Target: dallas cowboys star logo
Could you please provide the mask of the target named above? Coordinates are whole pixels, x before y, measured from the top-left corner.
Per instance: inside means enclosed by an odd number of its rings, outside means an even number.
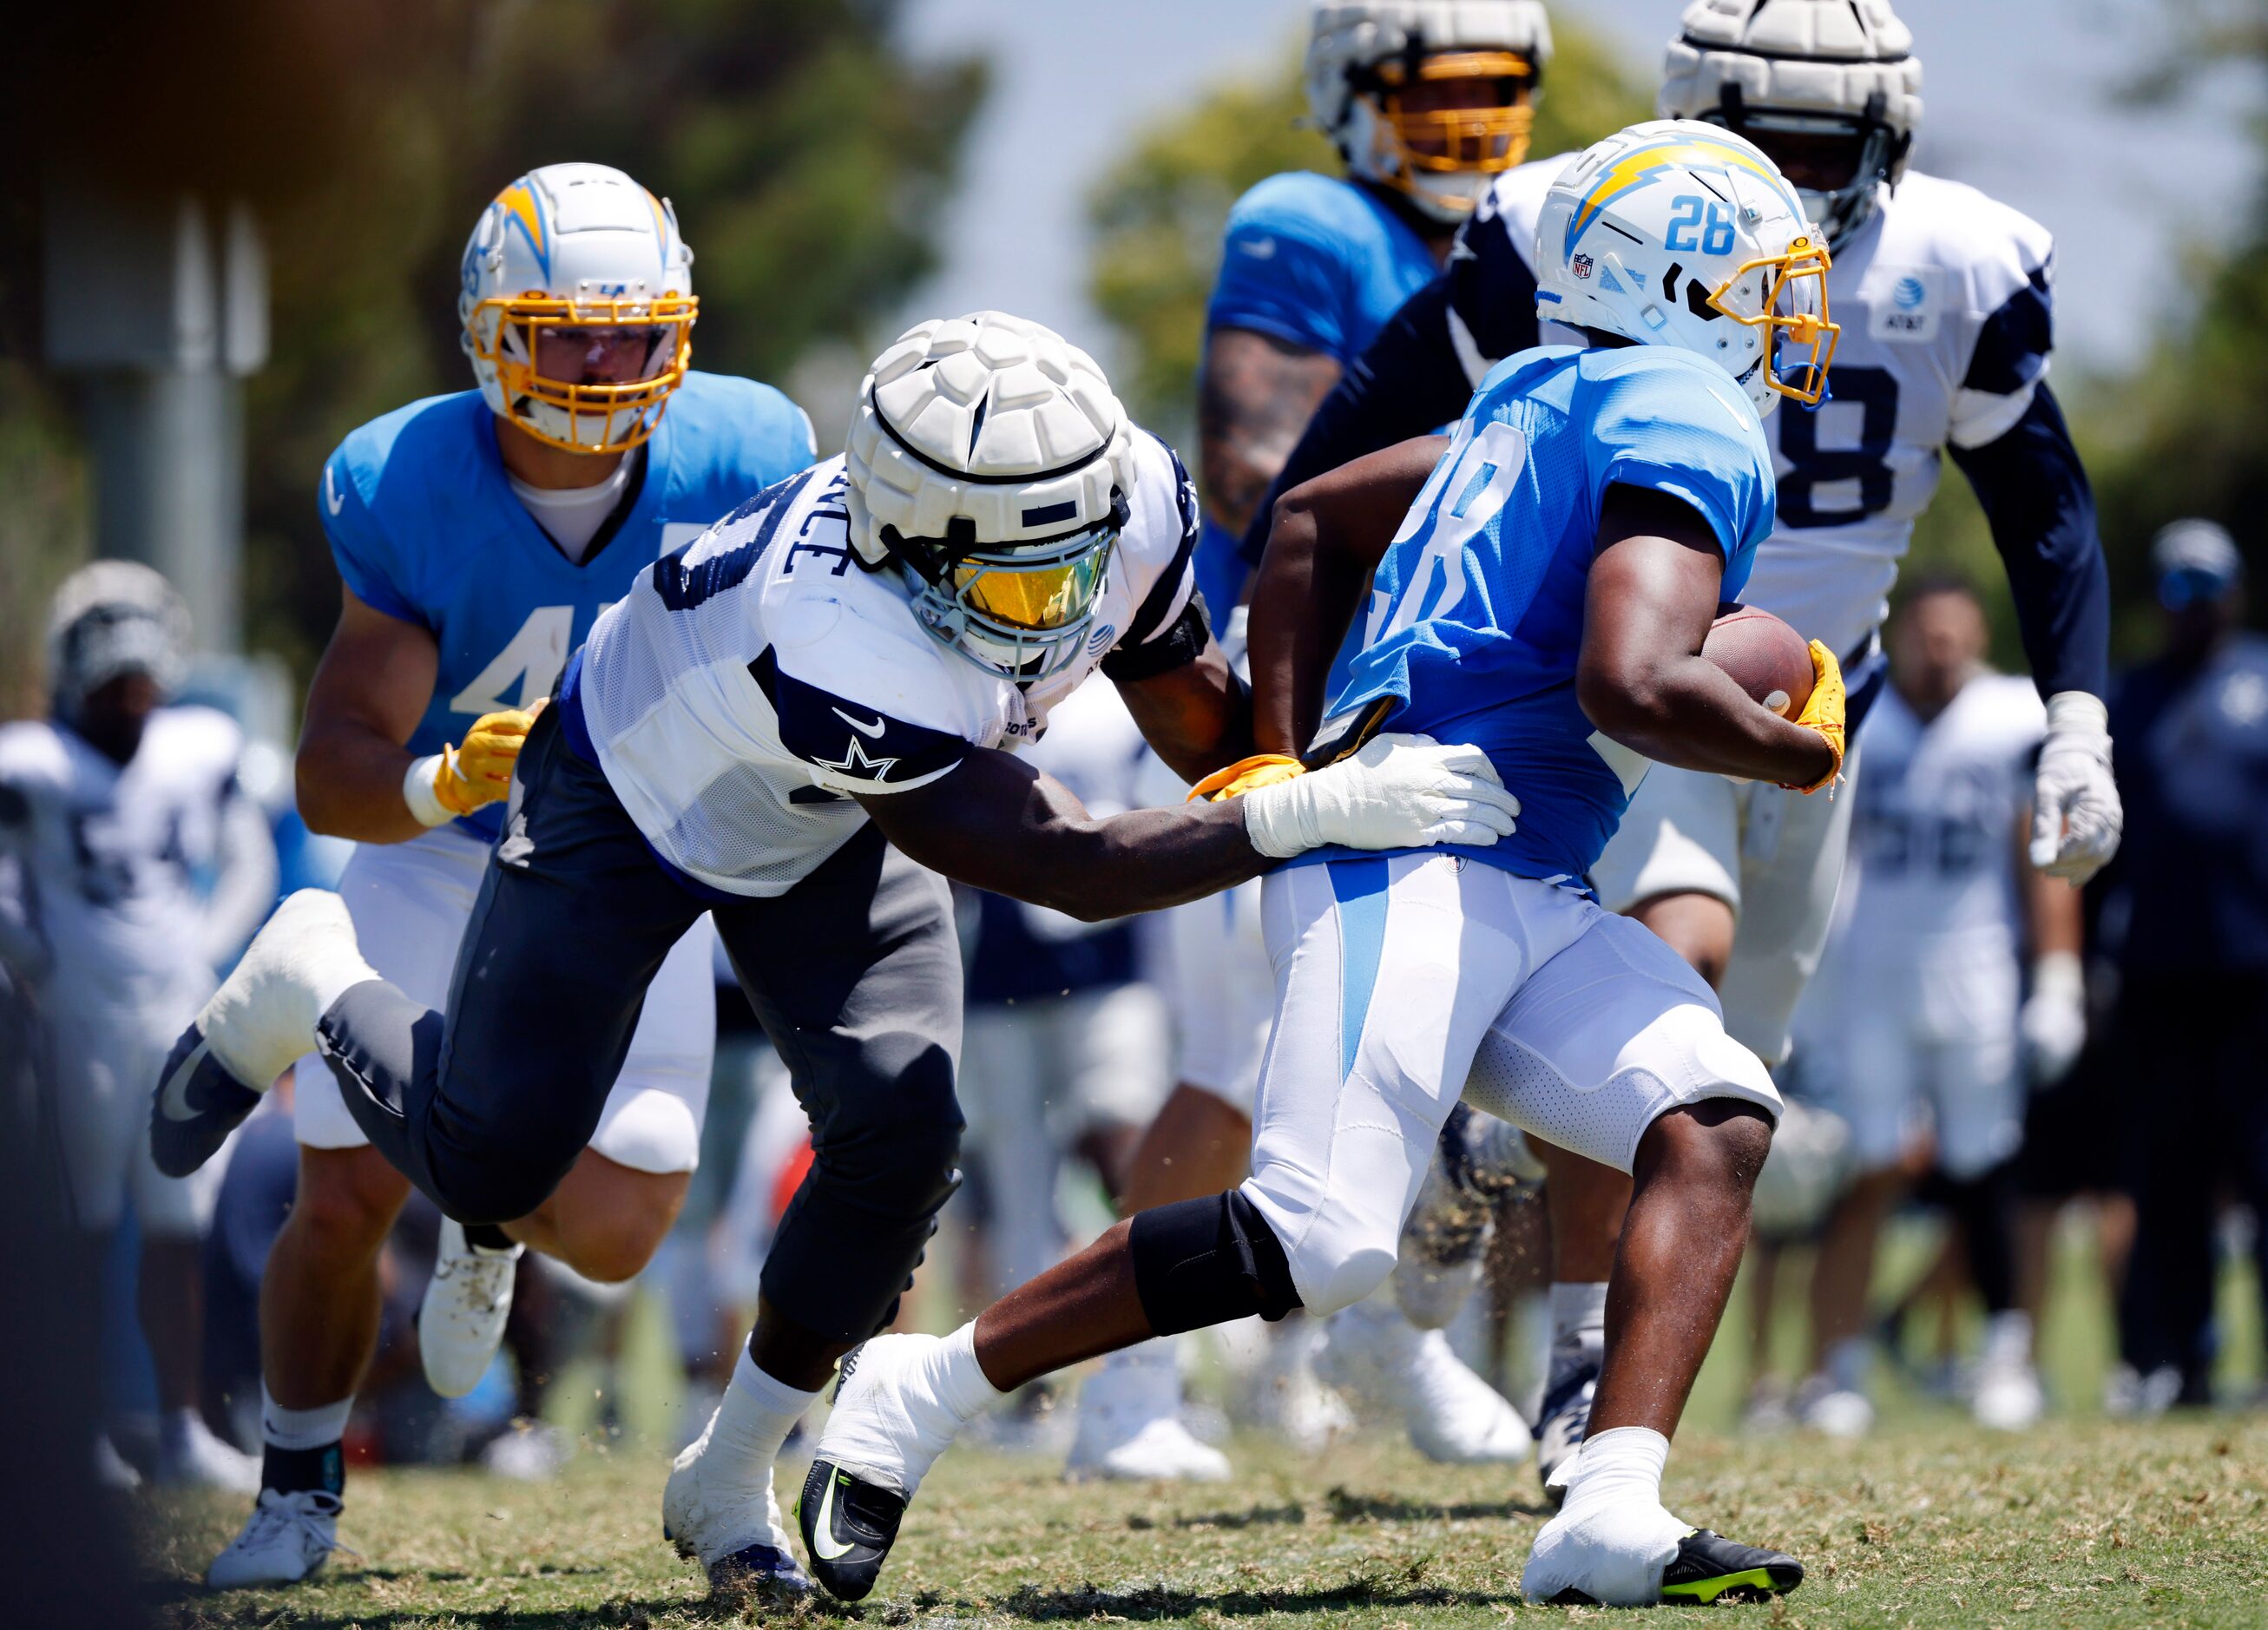
[[[868,757],[861,741],[854,735],[850,741],[843,759],[832,761],[814,758],[813,762],[821,767],[836,770],[846,775],[885,782],[889,772],[900,760],[899,756]]]

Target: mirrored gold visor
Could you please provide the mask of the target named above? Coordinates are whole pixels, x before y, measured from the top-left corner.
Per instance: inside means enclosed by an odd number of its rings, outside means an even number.
[[[1011,629],[1045,631],[1063,628],[1086,616],[1102,591],[1117,534],[1116,526],[1107,526],[1047,542],[1031,552],[1001,549],[964,557],[948,568],[954,596],[970,611]]]

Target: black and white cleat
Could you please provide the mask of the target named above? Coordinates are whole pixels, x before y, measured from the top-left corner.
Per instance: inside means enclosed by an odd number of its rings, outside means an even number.
[[[193,1022],[177,1041],[166,1061],[153,1095],[151,1120],[151,1158],[158,1170],[169,1177],[185,1177],[200,1169],[260,1103],[262,1095],[240,1084],[213,1054],[200,1027]]]
[[[814,1575],[830,1594],[845,1602],[857,1602],[870,1595],[895,1541],[908,1503],[906,1496],[822,1459],[813,1460],[796,1512]]]

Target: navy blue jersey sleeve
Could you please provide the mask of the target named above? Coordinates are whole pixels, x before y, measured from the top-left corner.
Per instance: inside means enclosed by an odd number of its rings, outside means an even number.
[[[2028,660],[2042,696],[2076,690],[2103,697],[2109,687],[2108,652],[2110,595],[2091,488],[2056,399],[2042,382],[2021,419],[2000,438],[1977,447],[1948,449],[1976,492],[2007,570]]]
[[[402,575],[401,557],[376,520],[357,482],[353,463],[344,445],[326,462],[319,484],[318,511],[341,578],[357,598],[388,616],[425,627],[429,621],[417,606]]]
[[[1302,437],[1255,513],[1241,545],[1245,559],[1256,564],[1265,548],[1275,501],[1295,486],[1363,455],[1437,429],[1460,417],[1473,389],[1449,328],[1450,285],[1446,277],[1434,280],[1404,303],[1366,352],[1354,362],[1313,415]]]
[[[777,715],[779,738],[785,751],[808,766],[819,785],[840,793],[887,793],[924,785],[958,765],[972,746],[960,736],[895,717],[868,704],[854,702],[795,677],[780,667],[775,648],[768,645],[748,669]]]
[[[1473,386],[1493,363],[1539,344],[1536,279],[1528,260],[1513,240],[1511,217],[1501,209],[1493,189],[1470,219],[1461,228],[1444,276],[1449,303],[1448,322],[1471,350],[1465,361]]]

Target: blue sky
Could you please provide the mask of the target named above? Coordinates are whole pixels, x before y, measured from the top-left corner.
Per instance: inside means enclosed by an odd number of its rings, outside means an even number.
[[[2161,0],[1897,0],[1925,63],[1926,117],[1916,164],[1978,186],[2042,220],[2058,238],[2058,343],[2071,360],[2110,369],[2132,361],[2147,343],[2149,315],[2188,247],[2235,231],[2250,206],[2254,151],[2242,129],[2242,86],[2206,85],[2172,109],[2118,107],[2111,92],[2161,41]],[[903,31],[913,51],[987,48],[995,58],[994,95],[971,141],[962,188],[949,214],[942,272],[912,305],[913,316],[996,306],[1035,317],[1108,355],[1082,289],[1086,269],[1082,203],[1086,187],[1137,132],[1212,80],[1266,66],[1305,26],[1300,0],[910,0]],[[1569,0],[1550,9],[1622,42],[1635,75],[1649,83],[1682,7],[1677,0]]]

